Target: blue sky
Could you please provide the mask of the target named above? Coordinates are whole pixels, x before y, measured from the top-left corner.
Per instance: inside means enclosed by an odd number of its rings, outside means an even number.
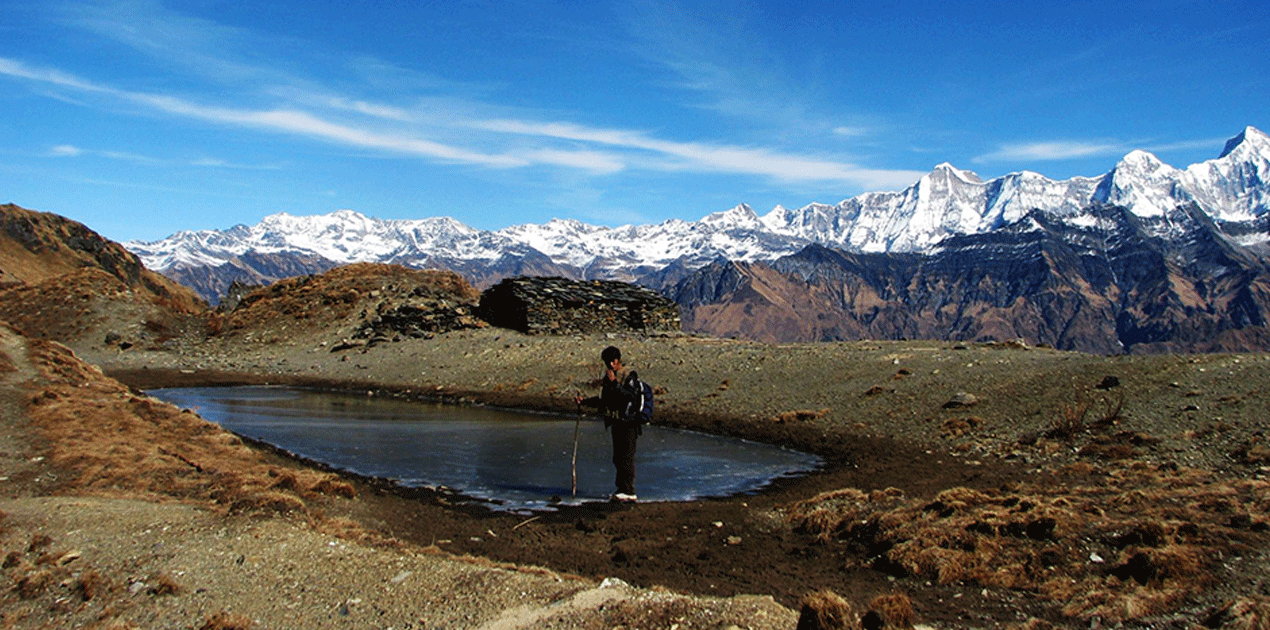
[[[1270,129],[1270,5],[1263,0],[1114,2],[823,2],[463,1],[297,2],[0,0],[0,201],[74,218],[114,240],[157,240],[184,229],[223,229],[281,211],[304,216],[348,208],[380,219],[449,216],[483,230],[566,217],[607,226],[697,218],[747,202],[759,213],[816,202],[835,203],[867,191],[900,190],[942,161],[991,177],[1027,169],[1055,178],[1101,175],[1129,150],[1143,148],[1178,167],[1218,156],[1225,140],[1249,126]]]

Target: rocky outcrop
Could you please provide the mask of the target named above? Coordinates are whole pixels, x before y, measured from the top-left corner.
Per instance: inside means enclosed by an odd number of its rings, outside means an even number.
[[[405,338],[431,338],[437,334],[455,330],[484,327],[484,323],[474,316],[475,307],[470,301],[456,300],[450,296],[416,288],[398,303],[383,302],[375,314],[367,317],[355,333],[354,338],[368,340],[372,342]]]
[[[222,317],[224,334],[251,333],[267,338],[286,339],[296,327],[309,331],[350,331],[347,336],[357,340],[352,346],[409,338],[429,337],[442,332],[486,326],[474,316],[479,293],[458,275],[447,271],[409,269],[398,265],[361,263],[340,267],[319,275],[286,279],[255,290],[240,298],[236,307]]]
[[[32,211],[10,204],[0,205],[0,319],[33,338],[53,340],[80,348],[100,346],[158,348],[167,347],[184,330],[201,330],[205,323],[207,305],[190,290],[161,275],[146,269],[137,256],[78,222],[54,214]]]
[[[237,280],[231,283],[215,308],[215,311],[219,313],[226,313],[231,312],[237,309],[241,303],[243,299],[253,292],[264,287],[255,285],[250,285]]]
[[[680,325],[679,309],[673,301],[647,288],[618,281],[574,281],[558,277],[519,277],[506,279],[482,293],[478,312],[484,320],[494,325],[531,334],[557,334],[632,331],[643,333],[679,331]]]

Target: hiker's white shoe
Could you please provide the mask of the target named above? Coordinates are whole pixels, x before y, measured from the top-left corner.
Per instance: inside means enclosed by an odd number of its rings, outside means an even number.
[[[618,502],[629,503],[633,503],[637,501],[637,496],[633,494],[620,493],[616,493],[611,496],[613,501]]]

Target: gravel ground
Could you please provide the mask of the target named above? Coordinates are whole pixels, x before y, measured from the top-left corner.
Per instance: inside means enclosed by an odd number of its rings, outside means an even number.
[[[678,609],[683,627],[715,627],[716,622],[755,628],[792,628],[793,613],[774,604],[770,598],[692,599],[664,591],[635,589],[616,579],[599,582],[537,570],[515,570],[482,562],[449,557],[433,549],[379,549],[317,532],[286,519],[225,518],[195,507],[121,499],[42,497],[0,501],[6,520],[5,549],[28,547],[13,562],[35,565],[43,555],[58,558],[43,564],[51,575],[50,596],[28,598],[7,594],[3,615],[10,627],[39,627],[50,622],[64,628],[108,614],[116,627],[159,628],[197,627],[219,617],[224,626],[251,624],[262,628],[584,628]],[[29,531],[49,539],[31,550]],[[91,592],[83,586],[92,574],[99,577]]]
[[[658,422],[764,439],[830,455],[841,454],[843,444],[860,435],[882,436],[907,443],[923,444],[971,458],[1008,458],[1040,464],[1070,455],[1074,444],[1036,438],[1068,421],[1091,423],[1114,414],[1117,430],[1140,432],[1157,442],[1144,456],[1155,460],[1243,474],[1264,472],[1240,467],[1233,453],[1264,433],[1270,413],[1270,355],[1164,355],[1107,357],[1006,344],[961,344],[930,342],[858,342],[776,345],[678,335],[658,337],[611,335],[561,337],[533,336],[491,328],[332,352],[339,340],[317,336],[277,340],[267,335],[245,336],[170,352],[105,352],[80,350],[81,356],[111,372],[169,369],[250,374],[266,380],[314,379],[452,400],[573,411],[572,394],[591,392],[599,371],[598,351],[609,343],[622,347],[628,367],[658,388]],[[970,419],[974,430],[949,429],[956,419]]]
[[[73,479],[76,471],[54,466],[27,418],[26,402],[38,398],[64,399],[65,389],[40,389],[64,381],[84,391],[79,418],[90,427],[98,414],[107,417],[116,399],[137,401],[88,366],[57,366],[54,377],[33,362],[29,341],[0,326],[0,486],[0,543],[4,574],[11,586],[0,592],[0,620],[6,628],[86,627],[127,628],[604,628],[617,627],[790,628],[797,614],[766,596],[715,598],[683,595],[660,588],[634,588],[619,579],[570,575],[528,565],[515,566],[440,550],[436,544],[410,544],[380,537],[333,513],[354,513],[374,497],[307,497],[308,509],[238,513],[201,501],[178,501],[121,487],[80,486]],[[280,478],[301,464],[244,449],[243,469],[265,456]],[[222,441],[217,430],[207,430],[207,440]],[[156,444],[161,454],[181,445]]]
[[[843,572],[842,563],[781,526],[782,507],[838,487],[899,488],[908,496],[927,496],[956,485],[993,486],[1077,461],[1098,435],[1131,435],[1134,459],[1214,470],[1233,477],[1265,477],[1265,460],[1248,457],[1265,438],[1270,358],[1264,355],[1104,357],[1009,345],[896,342],[772,345],[680,335],[649,337],[630,335],[535,337],[496,328],[337,350],[345,339],[328,331],[243,333],[199,343],[176,337],[162,350],[108,348],[98,342],[77,345],[77,355],[134,386],[244,382],[309,383],[394,395],[574,412],[573,395],[593,389],[601,347],[621,346],[628,364],[659,389],[658,422],[759,439],[821,453],[831,461],[828,471],[754,497],[684,506],[641,505],[631,510],[566,513],[522,527],[511,517],[462,513],[368,492],[327,509],[400,536],[390,545],[341,538],[303,518],[216,515],[188,505],[121,498],[46,496],[36,442],[20,427],[25,367],[9,375],[3,456],[14,471],[2,510],[5,548],[16,567],[47,567],[54,587],[28,601],[18,586],[4,598],[3,618],[14,627],[42,627],[62,619],[108,627],[427,627],[498,628],[697,627],[790,628],[796,623],[798,598],[828,583],[866,609],[872,596],[899,591],[912,598],[919,620],[940,627],[1006,627],[1046,612],[1015,594],[999,597],[972,587],[897,584],[875,571]],[[83,576],[96,574],[109,598],[84,599]],[[23,356],[10,336],[6,354]],[[455,534],[438,544],[436,530]],[[727,597],[709,597],[718,583]]]

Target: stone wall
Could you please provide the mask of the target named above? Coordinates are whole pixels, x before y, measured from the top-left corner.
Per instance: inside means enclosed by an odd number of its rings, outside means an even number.
[[[557,277],[517,277],[506,279],[483,292],[480,301],[479,316],[490,324],[531,334],[559,334],[633,331],[643,333],[680,331],[679,307],[671,300],[649,289],[628,283],[613,281],[575,281]]]

